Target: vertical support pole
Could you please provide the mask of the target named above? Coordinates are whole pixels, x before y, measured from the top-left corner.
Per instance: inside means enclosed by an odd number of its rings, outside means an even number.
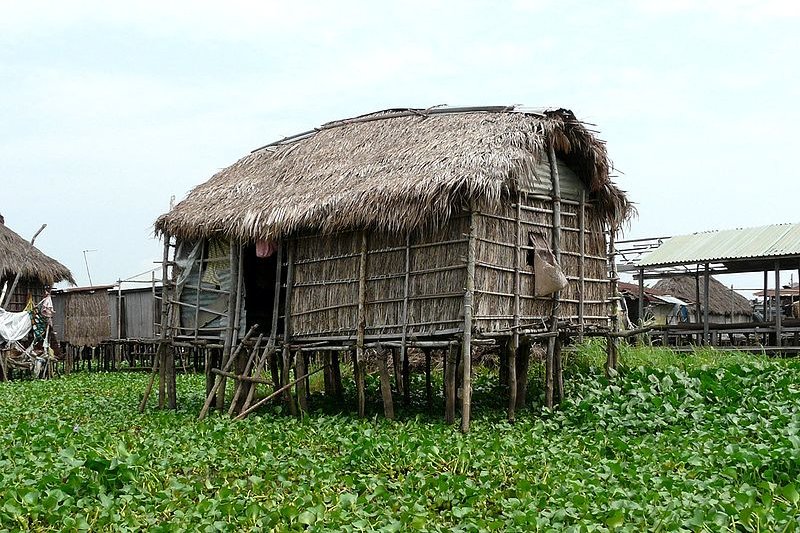
[[[230,279],[229,297],[227,311],[227,322],[223,347],[222,362],[227,361],[233,349],[235,341],[235,332],[237,316],[237,300],[239,253],[239,245],[234,238],[231,238],[229,251]],[[220,384],[217,389],[216,402],[216,409],[221,412],[224,408],[225,401],[226,377],[220,375]]]
[[[402,365],[403,369],[403,406],[410,406],[410,365],[409,356],[406,350],[403,355]]]
[[[398,364],[395,352],[392,352],[392,363],[395,370],[395,380],[397,384],[398,391],[403,397],[404,404],[407,405],[410,401],[410,393],[406,391],[409,385],[406,372],[407,372],[408,363],[407,346],[408,313],[410,289],[410,272],[411,268],[410,261],[410,233],[407,232],[405,246],[405,261],[404,292],[402,308],[402,329],[401,338],[400,357],[403,367],[402,379],[398,372]]]
[[[521,273],[521,208],[522,194],[518,192],[515,214],[515,242],[514,275],[514,327],[510,347],[506,346],[506,357],[501,357],[501,364],[506,366],[500,373],[506,375],[509,393],[507,415],[509,422],[515,422],[515,415],[517,395],[516,354],[519,348]]]
[[[470,220],[467,257],[466,287],[463,304],[464,314],[464,328],[462,342],[462,414],[461,431],[465,433],[469,431],[471,412],[471,350],[473,319],[473,306],[475,275],[477,227],[476,220],[477,214],[473,203],[470,207]]]
[[[390,350],[382,350],[378,355],[378,359],[380,374],[380,384],[385,416],[387,419],[394,420],[394,410],[391,387],[390,377],[388,369],[388,364],[387,360],[390,356],[391,352]]]
[[[429,413],[432,409],[433,401],[432,378],[431,371],[432,353],[431,355],[432,348],[424,348],[425,360],[425,376],[426,398],[426,403]]]
[[[194,325],[194,337],[196,341],[199,336],[199,323],[200,297],[202,284],[203,264],[203,255],[204,243],[199,243],[199,252],[196,263],[197,265],[197,274],[198,272],[197,282],[195,285],[195,302]]]
[[[762,301],[763,309],[763,320],[764,322],[768,321],[768,272],[766,269],[763,274],[763,303]]]
[[[698,265],[695,275],[695,308],[696,320],[698,324],[699,324],[703,317],[702,311],[700,287],[699,268]],[[699,334],[694,336],[697,337],[695,340],[699,345]]]
[[[307,374],[305,356],[302,351],[295,351],[295,379],[298,380],[296,384],[296,394],[301,412],[308,412],[307,391],[306,379],[299,379]]]
[[[550,139],[548,150],[548,159],[550,171],[552,194],[552,246],[556,264],[561,265],[561,209],[560,180],[554,146]],[[560,346],[555,346],[561,342],[559,335],[548,338],[548,344],[545,368],[545,382],[546,387],[545,394],[546,407],[553,409],[554,397],[560,396],[560,391],[556,390],[559,383],[564,383],[560,374],[560,361],[556,364],[555,357],[556,353],[560,353]],[[550,321],[550,332],[558,333],[558,320],[560,313],[560,290],[553,294],[552,299]]]
[[[586,231],[585,226],[585,210],[586,208],[585,189],[581,188],[580,193],[578,219],[579,227],[579,280],[578,311],[579,331],[578,340],[582,343],[585,326],[585,255],[585,235]]]
[[[356,351],[354,363],[354,371],[357,390],[358,410],[358,415],[363,418],[365,414],[364,340],[366,324],[366,282],[367,260],[367,251],[368,243],[367,230],[361,231],[361,239],[359,269],[358,302]]]
[[[709,294],[710,282],[709,263],[705,263],[704,267],[703,312],[703,345],[709,345],[710,341],[709,326]]]
[[[615,224],[609,229],[608,248],[608,253],[610,269],[610,273],[611,313],[610,317],[611,325],[611,333],[618,333],[619,329],[619,317],[618,313],[620,296],[618,290],[618,276],[616,264],[616,247],[615,243],[617,228]],[[607,350],[606,375],[610,376],[612,372],[617,370],[618,349],[617,345],[618,341],[616,336],[610,335],[607,338]]]
[[[294,242],[287,238],[284,243],[288,249],[287,254],[286,289],[284,307],[284,328],[282,358],[282,386],[286,386],[290,382],[289,375],[291,364],[291,353],[289,347],[292,331],[292,322],[291,318],[292,308],[293,277],[294,265]],[[297,407],[292,396],[291,387],[287,387],[284,393],[284,400],[288,405],[289,410],[292,415],[297,415]]]
[[[167,234],[165,234],[162,267],[162,302],[160,332],[161,341],[159,344],[157,352],[159,380],[158,395],[158,408],[163,409],[166,402],[166,362],[167,340],[169,336],[168,312],[171,305],[170,299],[171,293],[168,282],[170,239],[172,238]]]
[[[782,320],[781,297],[780,266],[780,261],[776,259],[774,268],[775,280],[775,327],[776,347],[782,347]]]
[[[445,422],[449,425],[454,423],[455,417],[456,383],[456,370],[457,366],[456,359],[456,345],[450,344],[446,352],[445,375],[444,385],[445,389]]]
[[[117,302],[117,339],[122,339],[122,315],[123,311],[122,300],[122,294],[121,279],[118,279]]]
[[[638,281],[639,289],[638,312],[638,324],[635,325],[638,327],[642,327],[644,324],[645,301],[644,282],[644,269],[640,268],[638,273],[639,277]]]

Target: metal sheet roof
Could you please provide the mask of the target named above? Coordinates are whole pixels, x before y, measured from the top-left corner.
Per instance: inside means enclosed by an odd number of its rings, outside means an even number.
[[[659,247],[642,258],[637,267],[643,267],[718,262],[730,260],[757,259],[790,255],[800,255],[800,223],[796,224],[780,224],[749,228],[704,232],[672,237],[664,241]]]

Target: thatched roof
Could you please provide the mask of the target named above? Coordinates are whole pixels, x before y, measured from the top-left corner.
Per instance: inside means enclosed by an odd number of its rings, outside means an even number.
[[[12,277],[19,273],[22,278],[37,279],[47,285],[52,285],[60,281],[66,280],[74,285],[75,282],[68,268],[43,253],[23,238],[2,223],[0,223],[0,278]]]
[[[730,316],[732,306],[734,315],[752,315],[752,307],[748,299],[727,287],[712,276],[709,281],[709,314]],[[681,276],[662,279],[657,282],[653,288],[667,294],[692,302],[696,301],[696,281],[694,276]],[[701,306],[704,299],[704,282],[702,274],[700,280],[700,298]]]
[[[439,224],[471,201],[490,207],[515,190],[519,177],[532,175],[536,161],[547,161],[548,139],[552,139],[557,154],[586,184],[606,220],[619,224],[634,211],[625,194],[609,180],[610,163],[604,144],[566,109],[525,112],[510,107],[415,110],[389,110],[332,123],[260,148],[193,189],[185,199],[156,221],[156,232],[192,238],[222,234],[248,240],[286,235],[299,230],[320,230],[326,233],[349,229],[366,228],[390,231],[409,231],[426,224]]]

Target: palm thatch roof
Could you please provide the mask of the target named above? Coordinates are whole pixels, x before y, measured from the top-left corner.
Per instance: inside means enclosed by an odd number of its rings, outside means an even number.
[[[610,163],[604,144],[568,110],[527,111],[508,107],[481,108],[393,109],[327,124],[258,149],[193,189],[184,200],[156,221],[156,231],[186,238],[207,237],[220,234],[245,240],[272,238],[302,230],[320,230],[326,233],[363,227],[391,232],[410,231],[426,224],[439,224],[472,201],[481,206],[497,205],[503,198],[515,191],[521,177],[532,176],[536,162],[547,161],[548,139],[552,139],[555,152],[586,183],[605,220],[619,224],[634,212],[624,193],[609,180]]]
[[[57,261],[46,255],[5,225],[0,222],[0,278],[13,277],[18,273],[23,278],[40,280],[43,284],[52,285],[60,281],[66,280],[74,285],[75,282],[68,268]]]
[[[730,316],[732,308],[734,315],[752,316],[752,307],[748,299],[734,291],[713,277],[709,279],[709,313],[717,315]],[[662,292],[687,301],[695,302],[697,298],[696,293],[696,280],[694,276],[679,276],[659,280],[653,288]],[[700,302],[704,302],[704,283],[702,275],[700,281]]]

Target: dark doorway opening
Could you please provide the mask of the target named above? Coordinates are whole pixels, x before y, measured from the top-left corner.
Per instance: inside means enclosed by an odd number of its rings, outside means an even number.
[[[275,289],[279,253],[276,251],[267,257],[263,258],[257,257],[255,244],[251,244],[244,247],[243,267],[244,271],[246,325],[248,329],[258,323],[258,332],[267,336],[271,334],[273,315],[273,309],[276,296]],[[276,336],[283,334],[283,322],[282,317],[284,306],[284,297],[285,269],[281,268],[281,288],[278,297],[278,318]]]

